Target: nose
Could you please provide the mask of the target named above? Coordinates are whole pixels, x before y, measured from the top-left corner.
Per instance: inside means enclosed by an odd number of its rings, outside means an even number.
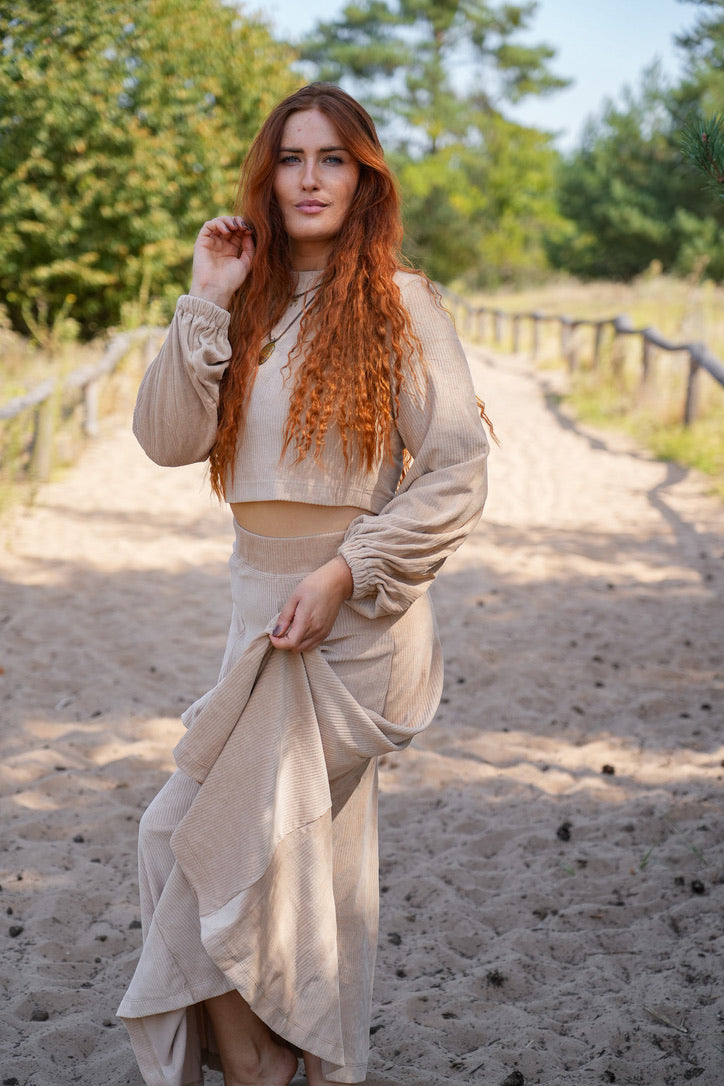
[[[316,160],[312,158],[305,163],[302,179],[302,187],[306,190],[314,190],[318,187],[317,168],[317,164]]]

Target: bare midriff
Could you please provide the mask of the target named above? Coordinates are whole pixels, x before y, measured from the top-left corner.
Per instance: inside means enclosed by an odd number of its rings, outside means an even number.
[[[232,514],[242,528],[257,535],[286,538],[344,531],[355,517],[370,511],[361,508],[349,506],[330,506],[288,501],[252,501],[248,502],[231,503]]]

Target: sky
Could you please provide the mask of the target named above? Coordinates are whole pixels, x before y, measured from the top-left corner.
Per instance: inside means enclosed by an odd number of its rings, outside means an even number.
[[[642,70],[658,57],[667,76],[675,78],[680,71],[680,58],[673,41],[674,35],[692,26],[696,19],[697,6],[678,0],[539,0],[537,11],[523,39],[531,44],[544,43],[554,47],[556,56],[550,67],[556,74],[574,81],[566,90],[522,104],[509,114],[519,122],[557,133],[556,143],[563,151],[577,145],[585,119],[597,114],[606,98],[617,99],[623,86],[639,87]],[[249,2],[248,7],[263,11],[281,37],[296,38],[311,30],[317,21],[336,17],[345,5],[343,0],[268,0],[263,4]]]

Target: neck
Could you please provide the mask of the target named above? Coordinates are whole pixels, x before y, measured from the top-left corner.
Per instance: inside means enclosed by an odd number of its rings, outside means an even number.
[[[330,246],[311,243],[307,244],[301,243],[295,243],[292,247],[292,268],[296,271],[321,271],[326,268],[331,250]]]

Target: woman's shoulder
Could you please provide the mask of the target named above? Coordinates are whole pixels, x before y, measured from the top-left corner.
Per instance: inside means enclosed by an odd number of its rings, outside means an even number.
[[[400,289],[402,301],[420,335],[427,328],[438,334],[454,335],[454,323],[437,286],[423,273],[402,268],[395,273],[395,281]]]
[[[420,308],[424,311],[432,307],[440,309],[442,300],[440,292],[435,285],[424,273],[413,269],[400,268],[395,272],[394,280],[400,290],[403,301],[408,308]]]

